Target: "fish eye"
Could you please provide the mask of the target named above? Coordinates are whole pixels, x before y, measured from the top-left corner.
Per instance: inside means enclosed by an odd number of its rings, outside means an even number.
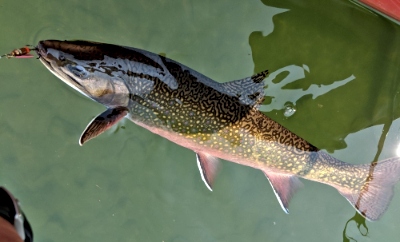
[[[60,55],[59,58],[60,61],[65,61],[65,57],[62,55]]]
[[[79,65],[68,65],[68,69],[76,76],[80,78],[84,78],[88,77],[88,71],[83,67]]]

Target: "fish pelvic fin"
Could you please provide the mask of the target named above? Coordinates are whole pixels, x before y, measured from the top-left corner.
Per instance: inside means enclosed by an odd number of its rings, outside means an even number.
[[[285,174],[275,173],[273,172],[263,171],[270,183],[281,207],[286,214],[290,213],[289,212],[288,206],[291,199],[297,190],[303,186],[302,182],[301,182],[297,176]]]
[[[79,143],[81,146],[88,141],[96,137],[110,128],[120,120],[127,115],[129,110],[125,107],[115,107],[117,108],[112,108],[108,109],[91,120],[91,121],[87,126],[83,132],[79,140]]]
[[[197,163],[200,173],[202,179],[207,188],[211,191],[213,191],[212,189],[213,183],[220,167],[220,160],[217,158],[206,153],[197,152],[196,155]]]
[[[368,174],[366,179],[361,188],[355,191],[353,190],[335,186],[334,187],[338,189],[339,193],[345,197],[357,211],[360,214],[370,221],[376,221],[382,216],[387,209],[390,203],[394,193],[394,186],[400,179],[400,157],[396,157],[388,159],[379,162],[375,162],[367,165],[359,165],[355,167],[366,172]]]

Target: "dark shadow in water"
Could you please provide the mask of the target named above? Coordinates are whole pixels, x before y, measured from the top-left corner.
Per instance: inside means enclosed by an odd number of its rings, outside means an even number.
[[[378,150],[370,167],[371,176],[366,180],[373,179],[372,175],[384,145],[386,137],[394,119],[400,118],[400,109],[396,103],[396,95],[400,90],[397,84],[399,79],[397,66],[400,60],[399,56],[390,54],[399,51],[396,42],[399,38],[399,28],[385,19],[372,17],[365,10],[347,1],[324,1],[324,5],[318,0],[303,1],[291,0],[284,1],[276,0],[261,0],[265,5],[280,8],[288,9],[288,11],[274,16],[274,32],[265,36],[260,32],[253,32],[249,37],[256,73],[267,68],[272,73],[279,69],[293,65],[304,68],[305,75],[273,92],[275,96],[285,95],[288,90],[302,90],[305,94],[296,100],[302,107],[296,114],[296,118],[290,121],[284,118],[281,112],[263,112],[268,116],[274,119],[293,132],[304,138],[317,147],[331,152],[346,147],[345,139],[348,135],[373,126],[383,124],[384,126],[377,146]],[[315,84],[327,86],[338,80],[344,80],[352,75],[356,76],[354,80],[348,82],[344,88],[332,89],[311,102],[312,94],[303,91]],[[345,223],[343,234],[343,242],[357,241],[347,233],[350,221],[355,221],[358,230],[362,236],[367,236],[369,231],[364,217],[357,213]],[[270,81],[272,85],[282,82],[282,75],[278,75],[275,79]],[[275,97],[268,97],[267,102],[272,103]],[[359,25],[369,26],[367,31]],[[309,124],[310,120],[315,120],[315,124]],[[365,163],[369,161],[354,161],[360,163]]]
[[[359,231],[362,236],[367,236],[368,234],[368,228],[366,224],[366,219],[356,212],[356,214],[346,222],[343,232],[343,242],[357,241],[355,239],[347,235],[347,233],[346,233],[349,222],[354,221]],[[380,138],[378,144],[378,149],[376,154],[374,158],[374,162],[371,163],[370,170],[369,174],[370,174],[367,180],[373,179],[374,169],[377,163],[377,161],[383,149],[383,148],[387,134],[388,136],[388,131],[389,131],[392,124],[392,122],[390,122],[385,124]],[[361,191],[360,195],[360,199],[363,195]],[[363,229],[367,231],[363,232]],[[369,189],[367,188],[362,188],[365,189]],[[356,204],[357,205],[358,201]]]
[[[306,90],[314,85],[327,86],[350,77],[354,74],[355,79],[316,98],[312,94],[304,92],[304,95],[298,98],[297,105],[301,104],[293,118],[288,119],[283,116],[283,111],[267,111],[265,114],[318,147],[330,152],[348,147],[344,140],[347,135],[375,125],[387,123],[390,119],[400,117],[400,110],[390,110],[393,114],[388,116],[388,103],[394,99],[393,83],[399,79],[395,71],[399,56],[393,54],[397,47],[399,38],[399,28],[384,18],[371,17],[369,12],[347,1],[339,1],[327,0],[322,5],[318,0],[302,1],[289,0],[285,1],[275,0],[261,0],[265,5],[289,10],[273,17],[274,29],[272,33],[264,36],[262,32],[257,31],[250,34],[249,39],[256,73],[269,68],[270,74],[284,67],[292,66],[305,67],[305,76],[283,86],[274,93],[276,97],[285,98],[293,90]],[[271,102],[275,97],[269,97],[267,101]],[[368,30],[359,26],[368,26]],[[363,164],[368,161],[356,161]],[[288,96],[288,102],[293,103]],[[315,121],[310,125],[310,119]]]
[[[353,221],[357,224],[356,225],[362,236],[367,236],[368,234],[368,228],[366,225],[366,219],[356,212],[355,215],[346,222],[345,227],[343,231],[343,242],[358,241],[353,238],[347,235],[347,227],[349,223],[349,222]],[[365,230],[365,232],[361,231],[364,230]]]

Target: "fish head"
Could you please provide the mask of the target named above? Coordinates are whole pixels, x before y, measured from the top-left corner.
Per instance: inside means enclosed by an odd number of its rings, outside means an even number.
[[[124,81],[122,72],[120,63],[117,63],[117,60],[112,60],[104,53],[102,44],[94,42],[84,41],[70,41],[48,40],[44,40],[39,42],[36,48],[37,53],[41,62],[56,76],[71,87],[88,97],[108,107],[123,106],[127,106],[129,101],[129,91]]]

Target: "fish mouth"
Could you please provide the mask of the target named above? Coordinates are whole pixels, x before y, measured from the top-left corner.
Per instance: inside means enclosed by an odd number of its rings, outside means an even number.
[[[54,71],[54,69],[50,63],[51,62],[42,56],[39,56],[39,60],[43,63],[43,65],[51,71]]]
[[[38,56],[38,58],[43,64],[50,72],[61,80],[68,85],[79,92],[88,97],[91,98],[87,93],[87,91],[84,85],[83,85],[78,81],[69,73],[63,70],[64,69],[66,64],[61,61],[51,53],[48,53],[48,49],[46,46],[46,44],[52,46],[51,43],[47,43],[50,41],[39,41],[38,45],[36,46],[35,50]],[[46,42],[44,45],[43,42]]]
[[[35,48],[35,50],[38,56],[38,58],[50,71],[54,72],[54,69],[50,62],[50,58],[49,60],[47,53],[47,49],[43,46],[42,41],[39,41],[38,45]]]
[[[36,46],[35,50],[38,56],[38,58],[49,71],[66,83],[76,89],[81,89],[85,89],[84,88],[81,83],[75,80],[72,76],[65,72],[61,70],[57,66],[53,66],[58,62],[58,59],[53,56],[48,54],[47,49],[43,44],[43,41],[39,41],[38,45]],[[82,90],[78,91],[82,92]]]
[[[38,54],[39,58],[45,56],[47,56],[46,50],[44,46],[43,45],[43,41],[39,41],[38,45],[35,48],[36,53]]]

